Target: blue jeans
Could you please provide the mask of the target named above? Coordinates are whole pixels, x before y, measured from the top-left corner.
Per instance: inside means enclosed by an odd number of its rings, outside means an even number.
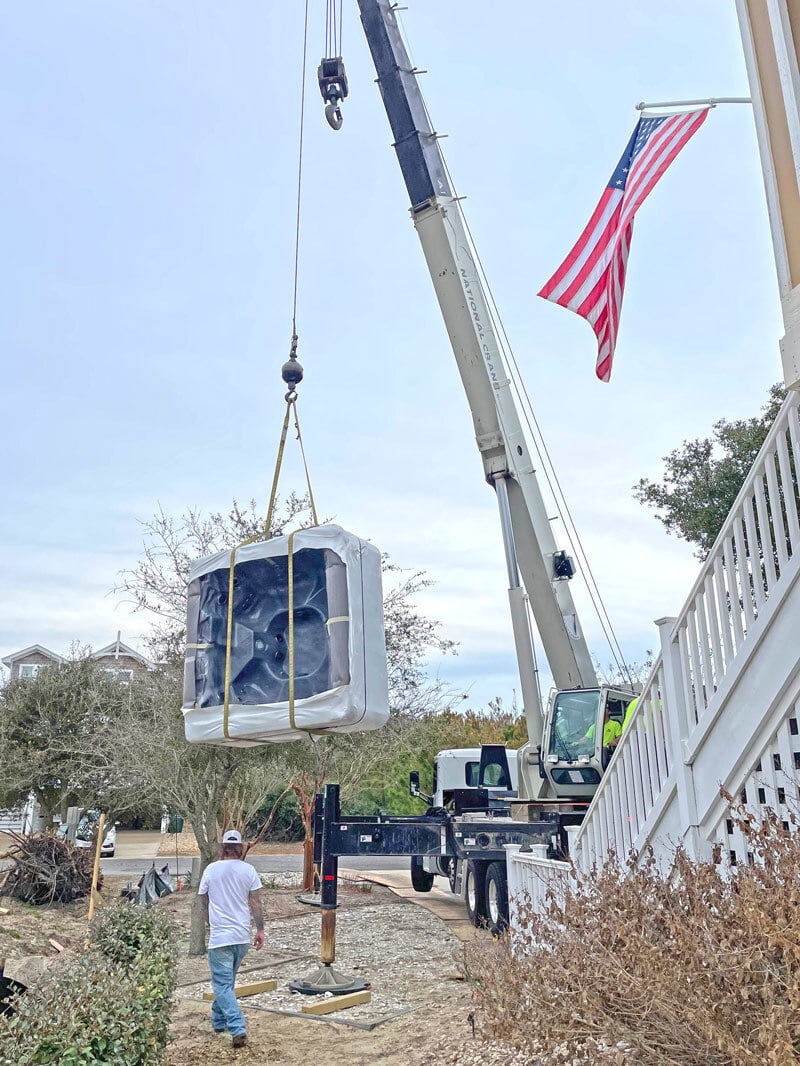
[[[234,1036],[244,1034],[246,1030],[246,1022],[234,993],[235,980],[239,967],[249,948],[249,944],[235,944],[208,949],[208,957],[211,973],[212,988],[216,998],[212,1003],[211,1018],[213,1028],[221,1032],[227,1030]]]

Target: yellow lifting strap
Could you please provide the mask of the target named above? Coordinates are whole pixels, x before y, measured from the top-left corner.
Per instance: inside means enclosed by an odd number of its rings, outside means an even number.
[[[288,539],[288,556],[287,560],[288,572],[288,675],[289,719],[291,728],[295,729],[295,701],[294,646],[294,575],[293,556],[295,532],[293,530]]]
[[[296,404],[296,393],[288,393],[286,410],[282,426],[266,521],[263,533],[250,538],[233,547],[230,554],[226,636],[226,646],[223,715],[223,734],[226,739],[232,739],[229,730],[230,691],[235,569],[236,553],[241,548],[271,536],[271,528],[291,411],[294,407],[294,422],[305,471],[313,526],[319,525],[299,423]],[[288,536],[288,584],[289,716],[291,728],[295,729],[294,686],[294,576],[293,556],[295,531]]]

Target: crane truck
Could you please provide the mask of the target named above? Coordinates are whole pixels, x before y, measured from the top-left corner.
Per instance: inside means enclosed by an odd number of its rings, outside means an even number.
[[[411,208],[411,216],[423,250],[471,412],[485,479],[496,494],[508,577],[510,611],[528,740],[515,754],[493,744],[458,760],[441,752],[437,758],[438,787],[432,797],[421,792],[418,773],[411,773],[410,792],[428,804],[425,815],[343,818],[336,796],[319,805],[318,845],[328,856],[410,854],[412,881],[416,890],[429,891],[437,874],[447,877],[453,891],[465,899],[470,918],[500,931],[508,920],[504,843],[546,843],[552,855],[563,855],[568,847],[567,827],[578,824],[601,778],[609,754],[603,745],[606,716],[622,722],[635,688],[599,683],[569,588],[576,567],[568,554],[557,546],[464,219],[397,22],[396,5],[389,0],[357,0]],[[529,604],[555,687],[544,707],[540,697],[529,612]],[[444,773],[457,776],[444,788]],[[513,774],[508,755],[517,758]]]

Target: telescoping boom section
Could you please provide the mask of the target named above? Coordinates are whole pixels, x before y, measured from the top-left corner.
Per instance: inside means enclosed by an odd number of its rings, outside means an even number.
[[[539,794],[542,786],[532,778],[544,779],[529,769],[543,740],[543,709],[540,705],[525,593],[529,600],[550,670],[558,690],[598,688],[597,679],[568,584],[575,568],[565,552],[558,550],[546,509],[463,218],[398,25],[393,4],[386,0],[358,0],[362,22],[378,76],[381,94],[394,138],[394,146],[411,203],[411,213],[424,253],[470,407],[486,480],[496,489],[508,571],[510,604],[523,701],[529,735],[521,786],[528,795]]]

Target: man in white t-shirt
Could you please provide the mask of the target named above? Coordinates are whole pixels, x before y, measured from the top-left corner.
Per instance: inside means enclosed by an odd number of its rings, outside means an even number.
[[[246,1043],[246,1022],[234,992],[236,975],[250,944],[251,913],[256,926],[254,947],[259,951],[264,945],[263,913],[260,897],[261,881],[254,868],[242,860],[243,848],[241,834],[235,830],[228,830],[223,837],[221,860],[209,864],[202,876],[198,892],[206,921],[209,925],[208,956],[215,999],[211,1008],[212,1025],[216,1033],[231,1032],[233,1047],[243,1047]]]

